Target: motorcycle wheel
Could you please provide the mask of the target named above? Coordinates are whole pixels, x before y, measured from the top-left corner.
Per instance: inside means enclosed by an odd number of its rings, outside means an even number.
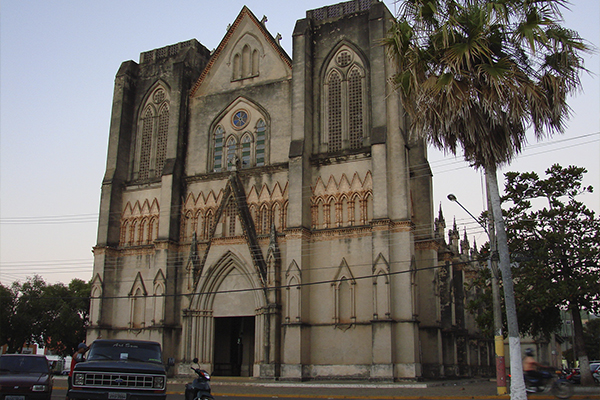
[[[573,390],[572,386],[569,382],[562,380],[560,381],[556,381],[553,385],[552,390],[552,394],[556,397],[562,399],[569,399],[573,394]]]

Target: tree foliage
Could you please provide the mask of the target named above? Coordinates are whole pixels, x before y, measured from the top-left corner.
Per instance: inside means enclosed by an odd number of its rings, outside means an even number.
[[[526,130],[532,125],[537,138],[542,138],[556,132],[563,132],[569,113],[566,97],[580,87],[579,74],[584,68],[581,54],[590,51],[589,46],[575,32],[561,26],[561,9],[569,3],[563,0],[412,0],[400,2],[400,15],[384,42],[390,55],[397,63],[397,72],[392,78],[403,100],[403,105],[411,119],[411,132],[425,137],[435,146],[453,153],[462,150],[466,160],[478,167],[494,167],[507,163],[520,152],[526,141]]]
[[[19,352],[25,343],[35,343],[48,347],[59,355],[66,356],[74,353],[78,344],[85,339],[85,330],[88,322],[89,300],[91,285],[79,279],[73,279],[67,287],[61,283],[47,285],[43,279],[37,275],[29,278],[23,283],[15,282],[8,288],[0,284],[0,321],[2,325],[0,336],[1,342],[7,344],[9,353]]]
[[[596,318],[588,321],[584,328],[583,333],[585,345],[586,352],[590,360],[600,360],[600,318]]]
[[[582,182],[586,169],[579,167],[554,165],[546,170],[546,178],[541,178],[534,172],[507,172],[504,200],[504,211],[513,265],[514,288],[521,334],[548,338],[553,333],[557,333],[561,327],[561,310],[570,310],[574,320],[576,354],[585,355],[587,350],[596,348],[581,324],[580,312],[585,311],[596,314],[600,312],[600,218],[577,198],[593,191],[591,186],[585,187]],[[476,284],[484,286],[489,276],[487,272],[479,277]],[[470,305],[470,309],[479,308],[487,298],[483,297]],[[477,322],[485,325],[488,319],[484,315]]]
[[[561,27],[561,8],[568,3],[562,0],[406,0],[400,3],[400,14],[383,43],[398,68],[392,79],[400,94],[403,106],[409,116],[411,134],[425,138],[436,147],[455,154],[462,150],[466,161],[485,170],[496,230],[500,269],[504,282],[511,360],[520,359],[519,333],[505,228],[502,217],[496,167],[510,162],[525,144],[527,129],[532,125],[536,138],[542,138],[564,130],[569,111],[567,96],[580,87],[579,73],[584,69],[581,54],[590,50],[576,32]],[[526,399],[521,363],[513,362],[511,366],[513,394],[517,399]]]
[[[592,186],[584,187],[582,183],[584,168],[572,166],[564,168],[559,165],[554,165],[546,171],[547,178],[541,179],[534,173],[507,173],[504,200],[513,205],[507,210],[506,219],[509,229],[510,247],[513,254],[521,254],[526,258],[515,271],[515,277],[524,292],[529,290],[530,294],[522,294],[524,304],[528,304],[534,312],[540,303],[552,303],[556,308],[569,309],[573,307],[593,313],[600,312],[600,233],[600,219],[576,197],[593,191]],[[534,200],[545,202],[538,208],[534,208]]]

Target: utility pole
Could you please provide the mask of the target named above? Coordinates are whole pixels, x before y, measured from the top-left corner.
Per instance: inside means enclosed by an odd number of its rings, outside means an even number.
[[[491,273],[492,279],[493,310],[494,326],[495,359],[496,361],[497,395],[503,395],[507,393],[505,364],[504,347],[504,339],[502,331],[502,315],[499,286],[499,271],[496,263],[497,257],[497,250],[493,215],[488,194],[488,228],[483,224],[468,210],[459,202],[455,195],[450,194],[446,197],[451,201],[455,202],[481,226],[488,236],[490,247],[490,253],[487,260],[488,267]]]

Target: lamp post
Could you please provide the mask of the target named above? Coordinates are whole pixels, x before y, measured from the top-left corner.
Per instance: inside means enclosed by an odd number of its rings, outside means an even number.
[[[507,393],[504,348],[504,339],[502,331],[502,313],[500,301],[500,294],[498,281],[499,273],[497,266],[493,259],[496,255],[496,244],[493,215],[490,211],[488,217],[488,225],[489,229],[476,218],[459,202],[454,194],[448,194],[447,198],[451,201],[456,203],[483,228],[487,235],[490,245],[490,255],[487,260],[488,267],[491,272],[493,307],[494,329],[495,352],[497,383],[497,395],[503,395]]]

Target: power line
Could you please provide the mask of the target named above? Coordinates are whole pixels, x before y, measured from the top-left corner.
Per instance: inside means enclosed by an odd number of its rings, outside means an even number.
[[[15,224],[56,224],[79,223],[98,223],[99,213],[87,214],[57,215],[55,216],[34,216],[10,217],[0,218],[0,224],[12,225]],[[437,160],[427,163],[414,165],[410,167],[414,175],[409,179],[417,179],[429,175],[430,168],[433,169],[452,167],[451,169],[437,170],[433,175],[456,171],[462,169],[470,168],[463,159],[457,156],[453,156],[449,159]],[[537,143],[531,146],[527,146],[519,156],[522,157],[528,157],[555,151],[561,151],[565,149],[593,143],[600,141],[600,138],[576,144],[558,149],[544,151],[531,154],[526,153],[540,147],[545,147],[553,145],[596,136],[600,136],[600,132],[595,132],[574,137]],[[120,216],[121,213],[114,213]]]

